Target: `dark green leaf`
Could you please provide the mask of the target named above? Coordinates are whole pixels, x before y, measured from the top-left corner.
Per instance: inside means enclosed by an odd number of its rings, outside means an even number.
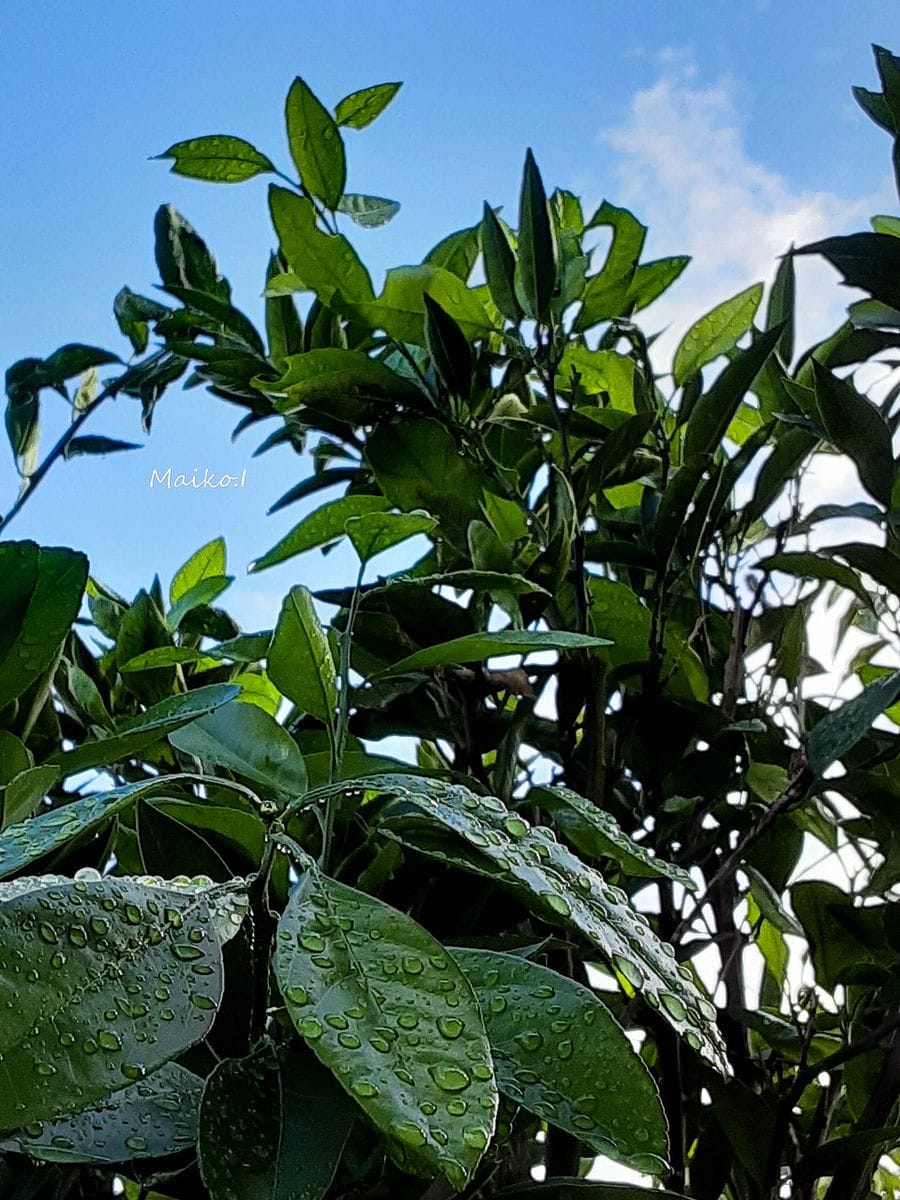
[[[780,259],[768,300],[766,318],[766,329],[782,324],[783,332],[776,349],[783,362],[788,365],[792,362],[794,351],[794,321],[796,292],[793,256],[789,254]]]
[[[48,384],[52,386],[60,385],[69,379],[93,367],[120,362],[118,356],[102,349],[77,343],[70,343],[59,348],[44,361],[43,368]]]
[[[438,522],[426,514],[408,513],[371,512],[363,515],[350,517],[346,522],[346,532],[362,562],[367,562],[378,554],[416,535],[431,532]]]
[[[556,282],[557,256],[554,231],[543,182],[530,148],[526,154],[520,197],[518,260],[519,282],[528,315],[541,322],[546,321]]]
[[[175,143],[156,158],[163,160],[173,160],[172,173],[201,180],[231,183],[244,181],[262,173],[274,172],[275,168],[269,159],[244,139],[227,135],[209,135]]]
[[[797,576],[834,582],[853,592],[866,607],[871,607],[872,600],[860,578],[851,568],[826,556],[810,551],[796,551],[776,554],[759,561],[756,565],[761,570],[778,571]]]
[[[63,776],[71,775],[87,769],[126,760],[164,736],[201,716],[207,715],[236,697],[241,689],[235,684],[214,684],[169,697],[152,706],[139,716],[120,722],[116,732],[101,739],[88,739],[69,750],[58,750],[49,760],[58,765]]]
[[[684,451],[686,458],[694,455],[711,453],[718,447],[743,399],[752,386],[763,365],[778,343],[783,331],[779,325],[762,333],[755,334],[752,344],[736,356],[722,371],[708,390],[698,399],[688,422]]]
[[[428,669],[446,665],[482,661],[499,656],[553,650],[591,649],[612,644],[608,639],[565,631],[534,631],[511,629],[501,631],[472,634],[422,649],[389,667],[391,673]]]
[[[474,366],[472,350],[466,337],[454,320],[427,292],[423,294],[424,310],[424,327],[426,347],[439,380],[451,396],[467,400],[471,391]]]
[[[318,547],[332,544],[345,534],[347,519],[373,512],[382,512],[390,507],[390,502],[382,496],[364,495],[349,495],[325,504],[306,516],[268,552],[249,566],[250,572],[258,572],[294,556]]]
[[[286,697],[330,728],[333,721],[336,702],[336,671],[329,643],[316,614],[310,593],[303,586],[295,586],[285,598],[268,655],[268,672],[272,681]]]
[[[136,354],[142,354],[147,348],[149,337],[149,323],[162,319],[170,311],[167,307],[153,300],[133,292],[129,287],[125,286],[117,293],[113,303],[113,310],[119,329],[130,341]]]
[[[306,772],[302,756],[290,734],[271,716],[256,705],[234,701],[178,730],[169,733],[169,741],[180,751],[198,758],[207,766],[223,767],[243,778],[292,798],[304,794],[307,784]]]
[[[332,210],[336,209],[343,193],[346,181],[346,163],[343,142],[339,129],[331,115],[302,79],[297,77],[291,87],[286,100],[285,114],[290,151],[304,188],[313,196],[323,201],[326,207]]]
[[[680,276],[691,260],[689,256],[676,256],[639,264],[636,268],[629,284],[625,299],[625,310],[633,313],[648,306],[671,286]]]
[[[602,270],[589,279],[582,298],[582,307],[575,321],[574,330],[580,332],[612,317],[629,316],[636,301],[633,289],[644,287],[651,277],[646,273],[640,281],[635,273],[647,230],[628,210],[614,206],[604,201],[588,223],[586,230],[609,226],[612,230],[612,241]],[[664,273],[663,278],[675,268],[671,267]]]
[[[197,1120],[203,1080],[181,1066],[170,1062],[160,1067],[147,1077],[118,1090],[104,1103],[59,1120],[37,1122],[10,1135],[0,1144],[0,1148],[26,1154],[39,1161],[58,1163],[114,1164],[139,1159],[154,1159],[192,1149],[197,1137]]]
[[[247,1059],[227,1059],[218,1065],[208,1079],[201,1104],[199,1150],[201,1175],[212,1200],[319,1200],[329,1188],[353,1121],[354,1107],[330,1076],[312,1057],[277,1049],[265,1041]]]
[[[166,286],[189,288],[218,298],[227,303],[230,299],[230,286],[220,275],[214,259],[205,244],[190,224],[170,205],[163,205],[158,210],[154,221],[156,259],[162,282]]]
[[[351,413],[351,420],[362,404],[370,401],[395,402],[421,399],[422,393],[408,380],[398,375],[383,362],[370,358],[361,351],[338,348],[319,348],[288,357],[284,373],[279,380],[260,382],[267,392],[277,397],[275,405],[280,413],[290,413],[308,407],[338,416],[342,415],[342,403],[351,397],[356,407]]]
[[[16,1001],[0,1027],[0,1049],[5,1070],[16,1086],[0,1089],[0,1131],[13,1131],[33,1121],[45,1121],[93,1106],[172,1059],[208,1034],[220,1001],[223,987],[221,946],[213,931],[205,896],[152,887],[126,879],[105,879],[43,887],[38,879],[33,890],[19,892],[0,904],[0,940],[6,959],[0,970],[0,993]],[[110,994],[95,986],[112,971],[122,999],[110,1010]],[[193,970],[161,1000],[156,993],[189,960]],[[12,968],[17,953],[34,969],[28,978]]]
[[[186,616],[195,609],[208,605],[228,588],[234,577],[230,576],[214,576],[210,575],[200,579],[185,591],[181,592],[166,616],[166,626],[172,634],[177,630]]]
[[[454,1188],[464,1188],[493,1136],[497,1099],[491,1055],[479,1007],[468,981],[441,945],[406,914],[320,874],[309,859],[281,919],[274,957],[275,975],[290,1016],[299,1033],[393,1145],[395,1153],[416,1173],[443,1174]],[[429,1120],[422,1116],[421,1104],[434,1104],[436,1114]]]
[[[366,456],[380,488],[391,504],[405,511],[421,509],[440,515],[454,524],[464,525],[480,516],[479,500],[483,478],[471,457],[459,455],[456,441],[444,426],[430,419],[411,420],[407,418],[398,424],[381,426],[368,438]]]
[[[493,300],[503,315],[516,324],[521,320],[522,312],[515,290],[515,277],[516,265],[515,256],[506,233],[490,205],[485,201],[481,232],[481,242],[486,280]]]
[[[653,1078],[608,1009],[584,986],[517,955],[455,948],[450,951],[471,982],[483,1012],[500,1090],[528,1110],[585,1142],[592,1150],[652,1175],[664,1170],[667,1151],[666,1120]]]
[[[104,455],[113,452],[144,448],[139,444],[97,435],[83,435],[71,439],[66,448],[64,456],[67,459],[82,455]]]
[[[29,541],[0,543],[0,700],[0,710],[21,694],[52,664],[71,625],[77,617],[87,578],[88,562],[84,554],[65,548],[42,548]]]
[[[829,439],[835,447],[848,455],[856,465],[861,481],[869,493],[883,504],[890,506],[894,475],[894,463],[891,434],[887,424],[875,406],[855,389],[852,384],[835,376],[826,368],[814,360],[812,364],[818,410]]]
[[[335,110],[336,121],[340,125],[356,129],[361,129],[369,125],[383,112],[402,86],[401,82],[392,82],[371,86],[349,94],[340,101]]]
[[[831,764],[838,761],[864,737],[876,719],[900,697],[900,672],[894,672],[867,686],[860,694],[831,711],[814,726],[808,735],[807,748],[807,759],[810,769],[820,778]]]
[[[887,234],[862,232],[846,236],[827,238],[795,250],[794,254],[818,254],[823,256],[840,272],[848,286],[860,288],[893,308],[900,308],[900,240]]]

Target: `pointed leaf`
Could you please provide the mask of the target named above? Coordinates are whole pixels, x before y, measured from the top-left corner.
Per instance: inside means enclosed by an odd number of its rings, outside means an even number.
[[[527,152],[520,195],[518,259],[519,279],[528,315],[539,321],[545,321],[549,315],[549,308],[556,283],[557,258],[554,231],[543,182],[530,148]]]
[[[143,448],[141,444],[129,442],[97,435],[83,435],[71,439],[65,449],[64,456],[67,460],[82,455],[103,455],[116,452]]]
[[[487,284],[493,300],[504,316],[515,323],[520,321],[522,314],[515,288],[515,275],[516,265],[515,256],[506,233],[490,205],[485,201],[481,232],[481,240]]]
[[[332,544],[344,535],[348,519],[372,512],[382,512],[390,508],[390,502],[382,496],[364,495],[345,496],[321,506],[305,517],[269,551],[250,565],[249,569],[253,574],[311,549]]]
[[[336,702],[336,671],[329,643],[316,614],[311,595],[305,587],[295,586],[284,600],[268,655],[268,672],[272,681],[286,697],[330,728],[333,721]]]
[[[452,317],[426,291],[423,295],[425,317],[424,324],[426,347],[438,378],[450,396],[468,400],[471,392],[474,363],[472,351],[467,338]]]
[[[269,193],[269,203],[273,223],[279,238],[281,252],[303,287],[312,290],[324,305],[342,310],[346,305],[374,301],[374,292],[368,272],[351,245],[344,236],[325,233],[317,226],[314,208],[308,199],[281,187],[271,186]]]
[[[451,954],[468,977],[482,1008],[500,1090],[527,1110],[574,1135],[596,1152],[653,1175],[663,1171],[668,1147],[666,1120],[652,1076],[607,1008],[587,988],[525,958],[510,954],[452,947]],[[551,1005],[555,1018],[547,1020]]]
[[[582,306],[575,321],[574,330],[580,332],[610,318],[630,315],[637,268],[647,230],[627,209],[617,207],[604,201],[588,223],[585,232],[598,227],[611,227],[613,238],[602,269],[588,280],[582,298]],[[638,286],[644,287],[649,277],[646,271]]]
[[[825,367],[813,359],[816,400],[820,416],[830,441],[854,461],[863,485],[872,496],[886,506],[890,506],[895,469],[890,429],[874,404],[863,396],[847,381],[837,377]]]
[[[478,1003],[466,978],[441,945],[405,913],[322,875],[310,860],[280,921],[274,960],[275,976],[294,1026],[416,1173],[443,1174],[456,1189],[465,1187],[493,1135],[497,1099],[491,1055]],[[424,1103],[432,1103],[441,1120],[428,1121],[420,1109]]]
[[[763,283],[758,283],[712,309],[695,323],[687,332],[675,352],[673,368],[674,382],[680,387],[688,377],[713,360],[733,349],[740,338],[750,329],[763,295]]]
[[[390,674],[455,664],[482,661],[499,656],[553,650],[589,649],[612,644],[608,639],[564,631],[534,631],[510,629],[501,631],[472,634],[420,650],[389,667]]]
[[[426,514],[407,513],[372,512],[364,515],[351,517],[346,521],[345,529],[362,562],[367,562],[378,554],[418,534],[431,532],[438,522]]]
[[[154,223],[156,260],[163,285],[188,288],[213,296],[227,303],[230,299],[230,287],[219,273],[215,260],[203,241],[190,224],[170,205],[163,205],[157,211]],[[135,371],[147,365],[139,364]]]
[[[233,576],[211,576],[200,579],[185,591],[180,594],[166,616],[166,628],[173,633],[177,631],[184,618],[195,609],[208,605],[226,590],[233,580]]]
[[[4,1070],[16,1086],[0,1088],[0,1131],[13,1131],[33,1121],[45,1121],[92,1106],[184,1052],[208,1034],[221,999],[223,983],[221,947],[211,928],[209,909],[203,896],[151,888],[130,879],[79,881],[18,894],[0,904],[0,940],[9,962],[19,955],[34,968],[28,978],[4,963],[0,970],[0,989],[5,1011],[0,1036]],[[162,1003],[153,990],[188,960],[193,969]],[[111,1012],[109,995],[95,986],[112,972],[122,999]]]
[[[345,96],[338,104],[335,110],[336,121],[340,125],[359,130],[371,124],[389,104],[402,86],[400,82],[390,82],[364,88]]]
[[[807,742],[807,759],[810,769],[820,778],[831,764],[841,760],[869,731],[877,718],[900,698],[900,672],[893,672],[869,685],[857,696],[828,713],[810,731]]]
[[[346,181],[346,165],[343,141],[337,125],[331,115],[303,80],[297,77],[292,85],[287,96],[285,114],[290,151],[304,188],[313,196],[323,201],[327,208],[335,210],[341,198]]]
[[[270,160],[244,139],[227,135],[208,135],[175,143],[155,158],[172,161],[171,173],[196,179],[229,183],[245,181],[261,173],[274,172],[275,168]]]
[[[357,224],[364,228],[375,228],[387,224],[400,210],[400,203],[386,198],[354,193],[345,193],[338,204],[338,211],[346,214]]]

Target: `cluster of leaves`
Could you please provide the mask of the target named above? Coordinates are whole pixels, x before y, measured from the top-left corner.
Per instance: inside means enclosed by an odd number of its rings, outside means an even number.
[[[77,551],[0,543],[0,1073],[0,1179],[8,1196],[108,1196],[114,1177],[129,1196],[256,1198],[505,1196],[635,1198],[646,1190],[582,1180],[593,1158],[616,1159],[696,1200],[770,1200],[789,1179],[795,1196],[860,1197],[895,1186],[877,1158],[897,1144],[900,1040],[898,674],[882,664],[898,645],[896,387],[875,404],[845,372],[900,344],[896,218],[875,217],[875,232],[810,245],[869,295],[826,342],[794,354],[794,256],[781,260],[763,312],[761,283],[718,305],[689,328],[664,372],[634,317],[675,282],[687,259],[641,260],[646,230],[629,211],[605,203],[589,218],[572,192],[547,193],[533,156],[526,156],[516,230],[485,203],[481,221],[442,240],[420,265],[391,270],[379,295],[338,220],[374,226],[394,215],[396,202],[347,192],[343,129],[362,129],[388,105],[399,85],[383,84],[348,96],[331,112],[297,79],[285,104],[295,183],[240,137],[180,141],[164,154],[179,174],[227,183],[275,173],[268,200],[279,245],[268,263],[264,334],[236,307],[205,243],[174,209],[157,214],[157,263],[170,308],[122,289],[115,312],[138,360],[100,389],[93,372],[115,356],[77,345],[9,369],[7,422],[25,486],[7,522],[61,454],[114,447],[76,432],[104,395],[139,397],[146,427],[164,387],[184,374],[246,411],[238,428],[275,422],[260,451],[284,444],[311,455],[312,469],[273,509],[337,488],[252,565],[255,572],[347,538],[361,563],[356,581],[318,594],[292,587],[273,630],[245,634],[217,603],[230,583],[221,539],[198,550],[163,591],[158,579],[130,603],[95,579]],[[838,634],[864,643],[851,669],[863,690],[832,711],[810,696],[809,617],[823,593],[839,605]],[[822,452],[849,456],[868,499],[809,508],[802,487],[805,464]],[[37,467],[38,397],[84,371],[68,433]],[[900,143],[900,60],[878,50],[883,91],[858,97]],[[847,875],[847,887],[803,877],[817,850]],[[372,743],[397,734],[411,740],[413,765],[376,754]],[[833,543],[830,521],[867,522],[862,540]],[[370,579],[372,559],[388,550],[409,569]],[[595,270],[595,237],[609,242]]]

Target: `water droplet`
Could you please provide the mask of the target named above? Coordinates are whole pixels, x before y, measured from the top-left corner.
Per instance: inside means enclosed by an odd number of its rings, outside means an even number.
[[[533,1053],[538,1051],[543,1045],[543,1037],[537,1031],[526,1031],[517,1035],[515,1039],[524,1051],[528,1053]]]
[[[322,1036],[323,1032],[323,1028],[320,1022],[314,1018],[304,1018],[297,1026],[299,1034],[308,1040],[314,1040]]]
[[[392,1127],[393,1136],[404,1145],[416,1148],[420,1147],[426,1144],[427,1140],[426,1134],[417,1126],[411,1123],[400,1123]]]
[[[106,1030],[101,1030],[97,1036],[98,1045],[103,1049],[112,1051],[119,1050],[123,1047],[120,1037],[114,1031]]]
[[[421,974],[424,968],[424,964],[420,958],[413,956],[405,956],[402,961],[403,970],[408,974],[416,975]]]
[[[303,1006],[309,1004],[309,995],[305,988],[298,986],[289,986],[285,991],[285,998],[291,1004],[298,1006]]]
[[[468,1146],[477,1150],[483,1150],[486,1148],[488,1141],[487,1135],[483,1129],[475,1127],[464,1130],[463,1135],[463,1140]]]
[[[443,1091],[452,1092],[461,1091],[468,1087],[471,1081],[469,1075],[461,1069],[444,1063],[439,1063],[429,1067],[429,1073],[437,1086]]]
[[[58,941],[58,934],[56,929],[48,923],[41,923],[38,928],[40,937],[49,944],[56,944]]]
[[[343,1048],[352,1049],[356,1049],[360,1048],[361,1044],[360,1040],[355,1035],[348,1033],[341,1033],[338,1037],[338,1041]]]
[[[447,1105],[447,1112],[453,1116],[460,1116],[465,1114],[468,1109],[468,1105],[466,1101],[458,1098],[450,1101]]]
[[[683,1021],[686,1017],[686,1011],[684,1006],[680,999],[670,993],[662,993],[660,997],[662,1005],[666,1012],[676,1021]]]
[[[350,1089],[354,1095],[364,1099],[373,1098],[379,1094],[379,1089],[369,1081],[361,1080],[353,1083]]]
[[[455,1039],[463,1032],[464,1026],[462,1022],[455,1018],[447,1017],[439,1017],[437,1023],[438,1029],[442,1036],[450,1040]]]
[[[419,1021],[418,1016],[412,1013],[401,1013],[397,1020],[398,1024],[402,1029],[411,1030],[417,1028]]]

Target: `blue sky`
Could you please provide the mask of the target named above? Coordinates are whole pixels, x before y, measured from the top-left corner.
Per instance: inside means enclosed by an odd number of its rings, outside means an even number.
[[[429,3],[401,0],[228,3],[218,0],[138,5],[38,1],[4,7],[0,20],[5,92],[0,152],[5,181],[0,198],[0,364],[49,352],[64,341],[82,341],[127,351],[112,322],[111,299],[123,284],[153,294],[152,217],[158,204],[171,201],[202,233],[233,283],[235,302],[256,318],[270,235],[263,179],[230,188],[174,178],[149,157],[184,137],[222,131],[247,137],[284,167],[288,162],[281,117],[284,93],[297,73],[330,105],[355,88],[395,78],[405,86],[385,116],[361,134],[348,133],[351,189],[395,197],[404,206],[390,228],[352,234],[376,281],[387,266],[418,260],[444,233],[477,220],[485,198],[514,212],[524,150],[531,144],[548,185],[569,186],[592,205],[604,198],[629,205],[651,227],[650,254],[694,253],[695,261],[673,298],[648,313],[647,326],[677,331],[706,308],[771,272],[788,243],[862,227],[871,211],[893,210],[887,139],[858,113],[848,90],[853,82],[875,86],[869,43],[900,46],[896,0],[860,0],[851,10],[837,0],[681,0]],[[84,430],[146,442],[142,451],[58,465],[10,529],[10,536],[85,548],[98,578],[130,595],[158,570],[165,582],[191,551],[220,532],[228,537],[234,610],[247,628],[269,625],[288,585],[350,579],[350,558],[308,556],[263,575],[246,578],[242,570],[300,517],[300,506],[266,518],[266,508],[299,478],[301,463],[284,449],[253,460],[256,433],[230,444],[237,412],[195,390],[164,397],[149,440],[140,435],[137,408],[126,399],[100,411]],[[809,264],[800,280],[807,337],[826,332],[840,314],[842,298],[826,269]],[[218,493],[149,491],[150,471],[167,467],[248,473],[246,489]],[[8,508],[18,486],[7,446],[0,447],[0,512]],[[66,419],[62,402],[46,397],[48,446]]]

